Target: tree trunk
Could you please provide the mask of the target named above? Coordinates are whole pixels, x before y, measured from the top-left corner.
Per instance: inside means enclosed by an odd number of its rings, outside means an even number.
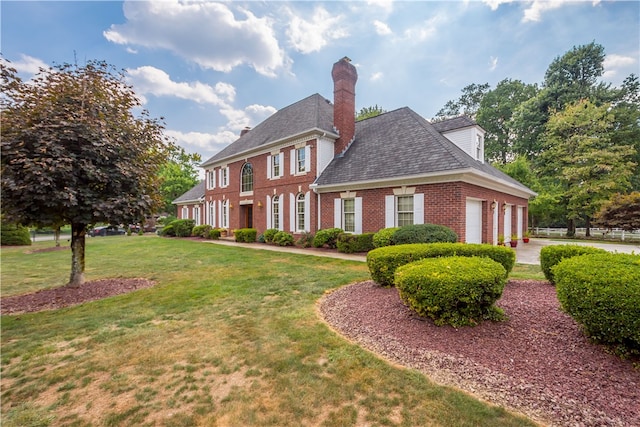
[[[55,245],[56,247],[60,247],[60,227],[56,227],[54,231],[54,235]]]
[[[590,231],[591,225],[590,218],[586,218],[586,237],[590,237],[591,236]]]
[[[575,220],[573,219],[568,219],[567,230],[566,236],[569,237],[575,237],[576,229],[575,224]]]
[[[71,274],[69,282],[67,286],[74,287],[78,287],[84,283],[85,257],[85,246],[86,224],[72,223],[71,245],[72,253],[72,259]]]

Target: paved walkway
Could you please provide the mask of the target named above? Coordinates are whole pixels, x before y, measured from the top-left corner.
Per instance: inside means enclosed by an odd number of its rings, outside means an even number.
[[[519,242],[515,249],[516,253],[516,262],[523,264],[539,264],[539,257],[541,248],[548,245],[567,244],[573,244],[587,246],[599,247],[611,252],[628,253],[633,253],[640,254],[640,245],[634,244],[628,244],[606,243],[583,241],[573,241],[569,242],[553,239],[546,239],[532,238],[529,243]],[[207,240],[204,242],[229,246],[244,247],[253,249],[292,253],[334,258],[355,261],[366,262],[366,255],[360,254],[346,254],[335,251],[305,249],[294,247],[283,247],[272,245],[244,243],[239,243],[227,240]]]

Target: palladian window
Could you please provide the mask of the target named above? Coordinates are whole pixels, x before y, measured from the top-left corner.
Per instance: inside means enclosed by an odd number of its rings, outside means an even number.
[[[251,163],[245,163],[242,169],[241,178],[241,192],[253,192],[253,169]]]

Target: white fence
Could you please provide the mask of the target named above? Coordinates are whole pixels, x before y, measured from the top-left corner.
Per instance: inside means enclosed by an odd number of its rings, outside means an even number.
[[[632,232],[625,231],[620,229],[610,229],[591,228],[590,231],[591,238],[595,238],[604,240],[636,242],[640,240],[640,230],[635,230]],[[560,237],[565,237],[567,232],[567,228],[551,228],[537,227],[532,229],[532,233],[537,236]],[[576,228],[576,237],[586,237],[586,228]]]

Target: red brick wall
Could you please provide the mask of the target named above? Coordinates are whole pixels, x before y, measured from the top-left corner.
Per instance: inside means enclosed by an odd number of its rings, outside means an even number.
[[[493,215],[491,209],[491,204],[494,199],[498,201],[501,210],[504,202],[518,206],[527,206],[527,199],[508,195],[504,193],[461,182],[420,185],[416,186],[415,193],[424,193],[424,222],[444,225],[454,230],[458,234],[460,242],[466,240],[466,203],[467,197],[483,200],[483,229],[482,234],[483,242],[492,243]],[[382,188],[356,191],[356,197],[363,197],[363,232],[375,232],[385,227],[385,195],[393,195],[393,188]],[[339,191],[335,193],[322,193],[321,198],[321,215],[320,228],[330,228],[334,226],[334,199],[340,197]],[[515,207],[512,211],[512,230],[515,234],[517,213]],[[523,219],[523,231],[527,226],[527,209],[525,208]],[[499,233],[502,234],[503,216],[500,211],[499,219]]]

